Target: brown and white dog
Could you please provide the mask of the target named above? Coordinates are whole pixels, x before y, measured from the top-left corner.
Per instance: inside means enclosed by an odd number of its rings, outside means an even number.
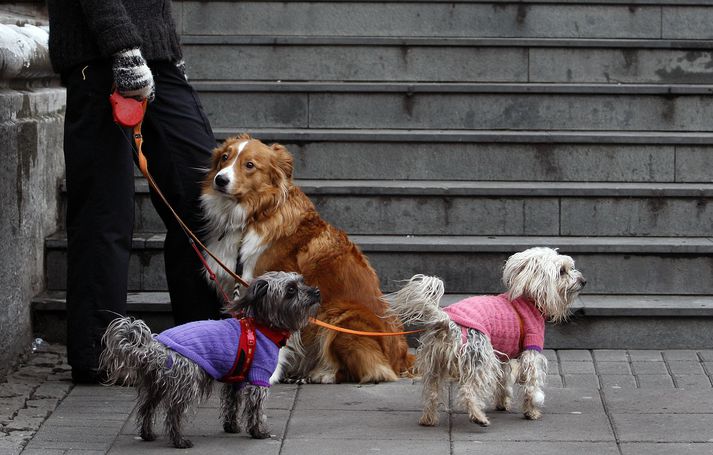
[[[312,202],[292,181],[293,160],[286,148],[278,144],[267,145],[245,134],[227,140],[214,150],[210,170],[203,184],[202,203],[209,229],[206,246],[227,265],[242,264],[242,277],[247,281],[267,271],[288,271],[300,273],[308,285],[319,288],[322,298],[318,318],[326,322],[354,330],[388,332],[403,330],[401,322],[388,312],[388,306],[382,298],[378,277],[365,256],[346,234],[321,219]],[[306,380],[312,382],[371,382],[392,381],[410,371],[413,361],[403,336],[381,337],[364,337],[330,331],[310,325],[300,332],[281,353],[281,364],[272,380]],[[233,288],[232,279],[209,259],[223,288],[229,293]]]

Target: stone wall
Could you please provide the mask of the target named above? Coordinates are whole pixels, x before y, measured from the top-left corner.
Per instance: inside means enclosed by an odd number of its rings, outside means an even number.
[[[63,136],[62,130],[65,95],[51,71],[47,49],[47,26],[46,13],[43,3],[0,4],[0,253],[3,263],[0,267],[0,379],[4,377],[19,355],[30,350],[32,339],[30,308],[31,298],[44,289],[44,238],[57,229],[59,217],[59,185],[64,175]]]

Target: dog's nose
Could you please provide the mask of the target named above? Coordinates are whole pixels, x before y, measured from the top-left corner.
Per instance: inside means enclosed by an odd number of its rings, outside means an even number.
[[[583,287],[587,284],[587,280],[585,278],[581,278],[579,281],[580,281],[582,287]]]
[[[221,188],[225,187],[229,183],[229,179],[223,175],[218,174],[215,178],[214,182],[217,187]]]

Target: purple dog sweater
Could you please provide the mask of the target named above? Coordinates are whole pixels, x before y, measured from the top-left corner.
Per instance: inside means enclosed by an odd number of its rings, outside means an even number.
[[[174,351],[190,359],[200,366],[213,378],[219,380],[229,373],[236,359],[241,332],[240,322],[234,318],[229,319],[198,321],[177,326],[166,330],[155,336],[155,339]],[[256,348],[252,364],[247,375],[247,383],[263,387],[270,387],[269,379],[277,367],[279,347],[256,327]]]

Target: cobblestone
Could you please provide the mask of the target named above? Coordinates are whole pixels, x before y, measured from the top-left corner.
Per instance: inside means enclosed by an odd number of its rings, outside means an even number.
[[[0,386],[0,455],[19,453],[40,427],[72,389],[71,376],[69,367],[66,363],[65,348],[61,345],[43,344],[40,349],[27,357],[11,372]]]

